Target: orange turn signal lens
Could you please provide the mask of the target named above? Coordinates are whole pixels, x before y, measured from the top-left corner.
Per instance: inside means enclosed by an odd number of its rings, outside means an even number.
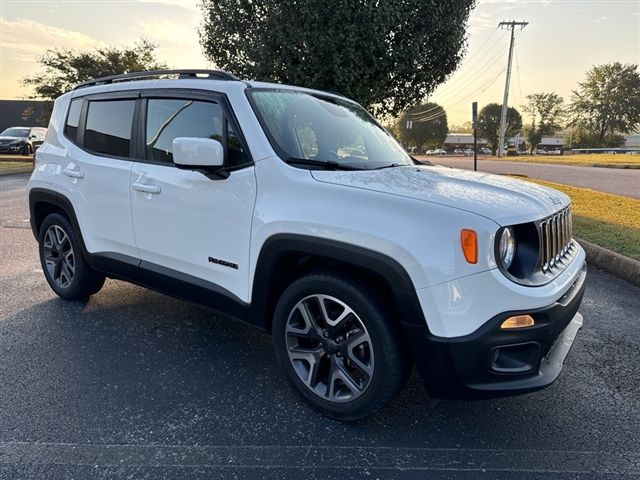
[[[468,263],[472,264],[476,264],[478,261],[478,247],[477,234],[474,230],[466,229],[461,230],[461,244],[464,255]]]
[[[528,327],[533,326],[535,322],[532,316],[528,315],[519,315],[510,317],[504,321],[501,325],[501,329],[512,329]]]

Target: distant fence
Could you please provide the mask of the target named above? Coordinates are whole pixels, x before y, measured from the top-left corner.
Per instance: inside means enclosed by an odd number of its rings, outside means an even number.
[[[621,148],[593,148],[571,149],[572,154],[587,154],[591,153],[614,154],[639,153],[640,153],[640,147],[625,147]]]

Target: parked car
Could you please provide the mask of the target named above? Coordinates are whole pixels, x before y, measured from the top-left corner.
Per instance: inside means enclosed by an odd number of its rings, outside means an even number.
[[[468,148],[464,150],[464,155],[468,156],[472,156],[474,152],[473,149],[469,148]]]
[[[46,134],[46,128],[36,127],[11,127],[4,130],[0,135],[0,153],[18,153],[25,156],[33,154],[40,146],[43,142]]]
[[[492,155],[493,152],[492,152],[491,148],[484,147],[480,149],[480,152],[485,155]]]
[[[454,150],[454,154],[459,155],[464,155],[464,151],[462,149],[458,148]]]
[[[549,153],[546,150],[542,149],[536,149],[535,152],[536,155],[546,155]]]
[[[286,85],[241,80],[223,71],[178,71],[126,74],[85,82],[55,100],[48,138],[38,151],[28,189],[31,224],[38,246],[44,277],[56,295],[68,300],[85,299],[101,290],[106,276],[130,281],[233,316],[271,334],[276,358],[289,381],[303,399],[326,416],[349,421],[365,418],[385,406],[403,387],[415,363],[432,397],[481,398],[529,392],[554,383],[583,320],[578,311],[584,291],[586,273],[585,252],[572,238],[570,198],[559,191],[506,177],[416,163],[359,104],[336,94]],[[262,365],[238,373],[247,382],[259,382]],[[343,148],[362,150],[355,156],[337,154]]]

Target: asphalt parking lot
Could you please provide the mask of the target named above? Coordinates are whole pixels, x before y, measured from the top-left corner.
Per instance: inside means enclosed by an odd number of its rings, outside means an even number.
[[[477,402],[431,400],[415,373],[401,395],[383,412],[364,422],[350,426],[323,418],[302,404],[277,368],[268,337],[226,317],[217,316],[192,305],[118,281],[108,280],[101,292],[86,302],[65,302],[51,293],[40,271],[36,243],[28,226],[24,190],[27,176],[0,177],[0,479],[36,478],[43,479],[132,478],[159,479],[270,478],[463,479],[640,478],[640,290],[603,272],[591,268],[582,310],[585,320],[559,380],[548,389],[524,396]]]

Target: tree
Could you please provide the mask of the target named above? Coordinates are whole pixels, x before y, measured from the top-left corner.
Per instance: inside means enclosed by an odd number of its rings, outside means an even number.
[[[420,150],[425,144],[429,147],[437,147],[441,146],[445,139],[448,132],[446,111],[440,105],[433,103],[428,103],[417,106],[408,111],[402,113],[397,122],[395,129],[402,143],[408,146],[417,146]],[[412,121],[412,128],[407,129],[407,121]]]
[[[553,92],[551,93],[537,93],[527,96],[528,102],[524,108],[525,112],[529,113],[531,120],[531,124],[525,128],[525,137],[530,146],[531,154],[544,136],[553,134],[562,127],[562,123],[564,116],[564,101],[562,97]]]
[[[449,130],[454,133],[462,133],[471,134],[473,133],[473,129],[472,125],[470,121],[467,121],[460,125],[452,125]]]
[[[401,2],[383,1],[378,2],[345,0],[202,0],[203,24],[200,30],[200,41],[205,55],[218,66],[245,78],[267,80],[339,92],[359,102],[379,116],[387,114],[395,116],[425,98],[456,69],[465,52],[467,20],[475,0],[405,0]]]
[[[617,62],[592,67],[587,73],[585,81],[579,84],[578,89],[573,91],[571,111],[577,124],[596,138],[599,146],[606,146],[619,140],[619,135],[633,132],[640,124],[640,75],[637,64],[622,64]]]
[[[79,83],[95,78],[135,71],[154,70],[166,68],[165,64],[157,61],[155,54],[156,45],[146,40],[142,40],[132,47],[119,48],[111,46],[103,47],[88,51],[78,51],[66,48],[60,49],[49,49],[38,60],[44,70],[33,76],[24,78],[22,82],[24,86],[32,87],[35,93],[31,98],[43,98],[47,101],[45,111],[48,120],[51,110],[53,100],[71,89]]]
[[[581,126],[578,126],[573,129],[565,133],[565,144],[571,148],[594,148],[607,147],[614,148],[623,146],[625,142],[625,138],[623,135],[615,133],[607,136],[604,143],[601,141],[597,133],[592,132]]]
[[[478,136],[484,138],[488,143],[491,149],[495,152],[498,149],[500,124],[502,107],[500,104],[492,103],[482,108],[478,115],[478,123],[477,128]],[[507,117],[505,139],[514,135],[522,129],[522,119],[520,113],[513,107],[508,107],[507,112]]]

